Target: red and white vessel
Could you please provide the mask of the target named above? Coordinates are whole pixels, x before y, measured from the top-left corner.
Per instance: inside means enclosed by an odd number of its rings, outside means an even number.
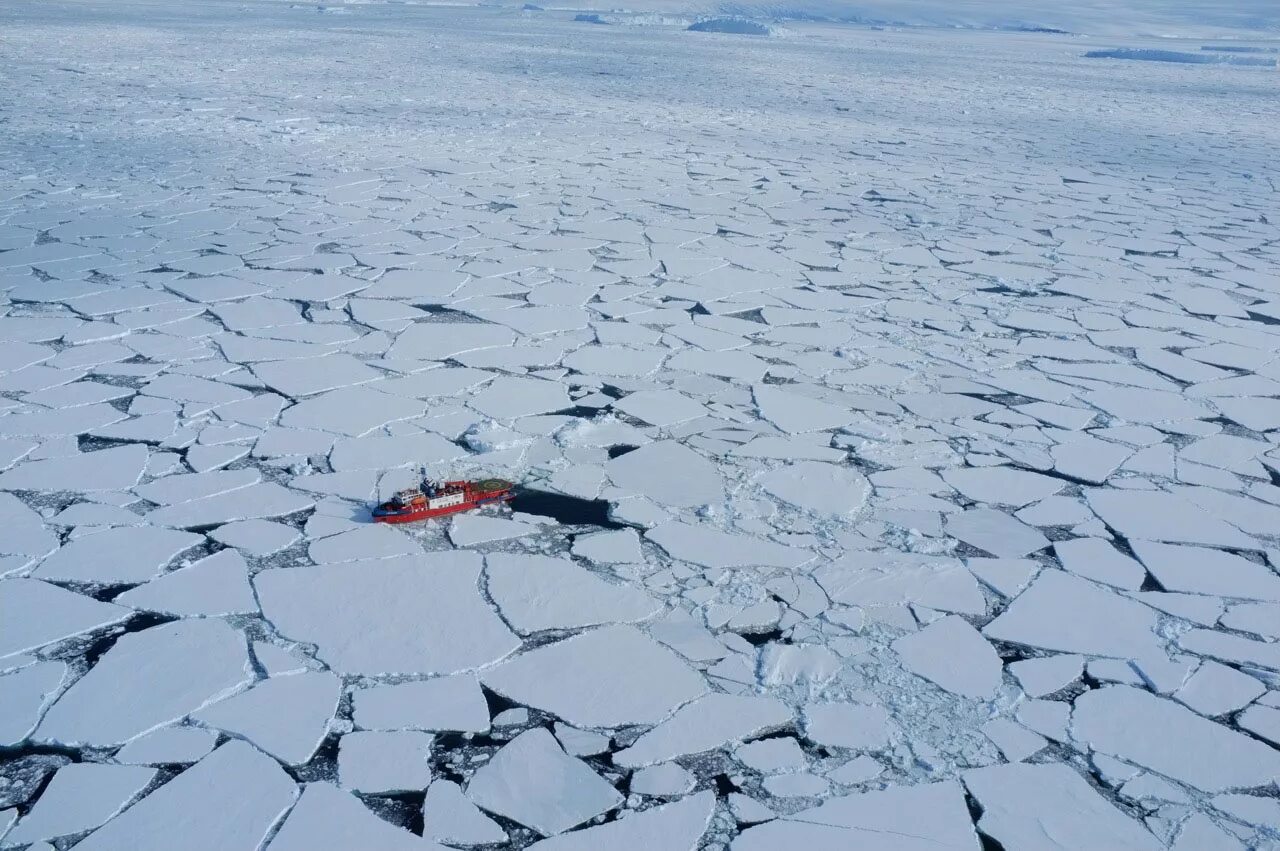
[[[402,523],[443,516],[494,503],[506,501],[513,498],[514,483],[505,480],[491,479],[472,481],[448,481],[438,484],[424,478],[419,487],[399,491],[388,501],[380,504],[371,512],[375,522],[388,523]]]

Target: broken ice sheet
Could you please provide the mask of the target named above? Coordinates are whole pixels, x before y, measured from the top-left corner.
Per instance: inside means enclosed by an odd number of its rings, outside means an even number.
[[[888,713],[883,707],[840,702],[842,703],[811,703],[804,707],[804,729],[805,737],[816,744],[830,747],[872,750],[884,747],[888,742],[890,733]]]
[[[121,622],[129,616],[128,610],[115,604],[100,602],[93,598],[70,591],[43,581],[17,578],[0,580],[0,658],[36,649],[56,641]]]
[[[749,90],[696,73],[742,36],[677,38],[679,28],[648,27],[642,41],[664,57],[664,74],[648,75],[630,122],[584,104],[628,78],[543,49],[569,27],[575,40],[607,40],[620,68],[639,42],[530,10],[434,9],[447,49],[417,51],[397,88],[406,104],[438,80],[450,50],[479,55],[473,35],[519,33],[529,80],[551,72],[574,85],[539,87],[539,112],[513,122],[484,74],[431,90],[444,127],[427,159],[404,145],[414,112],[372,105],[345,54],[373,56],[418,19],[390,7],[328,6],[354,27],[317,27],[315,9],[283,9],[272,25],[286,35],[299,26],[314,61],[244,62],[252,38],[184,39],[192,28],[241,25],[216,12],[155,29],[127,0],[103,6],[92,20],[62,13],[58,0],[21,6],[5,30],[30,49],[7,64],[12,99],[33,140],[84,124],[85,104],[110,103],[112,123],[145,131],[163,126],[170,144],[114,157],[110,146],[8,145],[14,184],[0,191],[0,574],[56,586],[64,596],[33,599],[16,624],[41,646],[0,658],[8,736],[25,737],[68,678],[67,699],[90,718],[98,702],[78,696],[108,672],[133,637],[174,615],[243,629],[234,665],[116,754],[164,766],[212,759],[215,732],[191,715],[328,666],[348,680],[328,742],[359,730],[436,736],[458,784],[431,788],[462,806],[461,786],[504,740],[535,723],[605,773],[609,758],[596,758],[672,738],[708,688],[765,701],[784,697],[804,746],[758,738],[718,813],[714,789],[657,808],[653,797],[541,842],[539,849],[803,844],[745,826],[780,818],[837,846],[977,842],[960,806],[955,832],[932,830],[944,806],[917,791],[892,835],[795,819],[798,794],[964,780],[964,765],[1039,749],[1035,763],[1121,762],[1070,738],[1079,715],[1064,699],[1101,680],[1129,683],[1220,729],[1274,737],[1277,490],[1268,481],[1280,418],[1268,187],[1243,73],[1214,71],[1213,95],[1189,112],[1163,69],[1144,88],[1144,109],[1172,129],[1115,154],[1116,123],[1017,123],[1017,133],[972,134],[935,116],[937,93],[964,87],[979,67],[991,100],[1029,83],[1053,114],[1072,114],[1064,64],[1024,61],[1049,35],[937,30],[929,44],[887,32],[828,26],[812,39],[754,39],[758,65],[803,73],[823,133],[759,104],[792,103],[784,92],[795,73],[753,74]],[[411,823],[422,789],[397,800],[368,800],[318,783],[332,753],[301,771],[311,783],[290,817],[287,799],[244,837],[224,833],[247,817],[214,798],[211,818],[201,796],[172,799],[183,772],[100,830],[141,810],[173,835],[255,849],[288,817],[277,847],[432,847],[388,818]],[[546,478],[554,491],[609,502],[611,519],[635,525],[589,535],[491,513],[370,533],[364,514],[385,470],[384,490],[422,461],[441,474]],[[1098,767],[1106,786],[1136,809],[1123,818],[1183,851],[1260,844],[1253,822],[1275,822],[1255,788],[1203,794],[1146,767]],[[1119,824],[1044,770],[973,801],[1004,845],[1097,843],[1080,819]],[[348,124],[376,131],[336,132],[295,109],[282,115],[249,103],[254,85],[228,88],[223,66],[278,72],[291,92],[341,91]],[[218,651],[174,637],[189,655],[184,680],[155,645],[153,680],[117,674],[142,696],[127,713],[103,701],[95,727],[119,714],[144,714],[186,679],[204,681]],[[1144,15],[1051,10],[1049,24],[1090,37],[1152,28],[1198,38],[1205,33],[1174,9]],[[494,582],[478,561],[454,561],[438,547],[535,554],[574,565],[569,582]],[[991,644],[1010,661],[1010,700],[994,722],[970,700],[924,682],[909,667],[964,691]],[[836,56],[877,56],[921,82],[885,96],[872,73],[857,91],[841,89]],[[29,799],[68,756],[18,758],[0,804],[35,811]],[[146,532],[110,549],[107,528],[213,530],[188,549],[156,553]],[[504,819],[473,818],[451,838],[521,845],[539,841]],[[108,27],[136,30],[148,43],[146,68],[106,61]],[[671,763],[631,777],[631,793],[683,790]],[[737,740],[682,759],[705,786]],[[144,77],[159,74],[201,94],[174,112]],[[64,617],[82,597],[91,615],[144,606],[116,628]],[[477,684],[524,665],[518,706]],[[1093,74],[1099,101],[1127,96],[1125,74]],[[984,637],[952,646],[936,637],[966,618]],[[941,733],[916,722],[920,707],[949,720]],[[680,113],[694,77],[706,110]],[[1181,130],[1206,114],[1221,138]],[[110,847],[148,846],[130,835],[106,833]],[[627,620],[633,642],[599,641]],[[492,470],[455,470],[473,450]]]
[[[756,564],[784,567],[797,567],[810,559],[813,555],[804,549],[785,546],[751,536],[722,532],[711,528],[672,521],[661,524],[646,533],[646,537],[667,551],[672,557],[711,567],[729,567]]]
[[[191,718],[204,725],[232,733],[247,740],[286,764],[296,766],[308,761],[321,744],[337,706],[341,691],[340,680],[328,672],[309,672],[261,680],[247,690],[195,712]]]
[[[116,753],[115,759],[122,764],[158,765],[194,763],[213,750],[218,738],[217,732],[193,726],[161,727],[127,744]]]
[[[762,416],[772,422],[784,431],[790,433],[820,431],[848,424],[854,418],[848,408],[780,389],[774,385],[763,384],[753,387],[753,396]]]
[[[983,615],[986,611],[986,600],[973,574],[957,559],[891,551],[878,552],[855,552],[822,564],[814,570],[813,577],[833,602],[864,607],[900,606],[911,603],[960,614]]]
[[[440,779],[432,782],[426,791],[423,807],[423,835],[438,842],[461,846],[500,844],[508,840],[507,834],[497,823],[480,811],[478,807],[465,797],[460,787],[452,781]]]
[[[792,711],[775,698],[710,693],[680,708],[668,719],[641,737],[631,747],[614,753],[614,763],[626,767],[638,767],[667,761],[679,757],[706,751],[779,729],[791,723]]]
[[[277,763],[245,742],[229,741],[79,843],[76,847],[100,851],[130,847],[136,851],[164,851],[173,847],[174,838],[180,836],[184,847],[198,851],[223,851],[256,848],[273,825],[293,803],[297,792],[296,785]]]
[[[1001,683],[1002,664],[991,645],[961,617],[952,615],[934,622],[918,632],[894,641],[893,647],[907,669],[935,683],[948,691],[977,699],[991,698]]]
[[[633,773],[629,787],[631,792],[648,796],[677,797],[692,791],[697,781],[693,774],[676,763],[666,763],[647,767]]]
[[[202,536],[187,532],[148,527],[106,529],[73,539],[39,565],[32,575],[43,579],[62,580],[107,584],[143,582],[157,576],[173,558],[197,545],[203,540]]]
[[[352,716],[357,727],[373,730],[389,730],[412,729],[484,733],[489,730],[489,709],[484,696],[474,675],[460,674],[435,679],[374,686],[353,691],[352,698],[354,707]]]
[[[467,797],[482,808],[534,829],[545,837],[560,833],[617,806],[624,799],[617,791],[582,762],[565,754],[551,734],[542,728],[535,728],[519,735],[495,754],[470,780],[465,790]]]
[[[1152,609],[1060,570],[1045,570],[1003,613],[989,623],[981,632],[988,638],[1050,650],[1125,658],[1138,658],[1156,654],[1159,644],[1155,633],[1156,617]]]
[[[183,616],[211,616],[257,612],[257,604],[248,580],[247,564],[236,550],[222,550],[191,565],[162,575],[141,586],[136,587],[116,597],[117,603],[139,609]]]
[[[450,525],[449,534],[450,541],[456,546],[464,547],[522,537],[539,531],[537,526],[497,517],[492,517],[476,514],[463,514],[455,517]]]
[[[169,526],[182,529],[197,529],[241,520],[279,518],[313,507],[315,501],[273,482],[261,482],[241,489],[163,507],[148,512],[146,521],[159,526]]]
[[[1280,602],[1280,577],[1265,566],[1236,555],[1209,548],[1174,545],[1135,540],[1130,542],[1134,552],[1165,590],[1171,591]]]
[[[634,528],[602,532],[575,536],[572,548],[573,554],[601,564],[636,564],[644,561],[639,538]]]
[[[505,620],[519,633],[526,634],[549,629],[564,629],[606,623],[622,623],[643,620],[660,610],[661,604],[643,591],[619,582],[610,582],[568,560],[533,555],[494,553],[486,556],[487,589]]]
[[[1162,542],[1194,544],[1231,548],[1254,549],[1257,545],[1248,536],[1178,495],[1156,491],[1131,491],[1108,489],[1091,489],[1084,492],[1092,510],[1110,526],[1131,538]]]
[[[66,677],[66,667],[64,663],[51,661],[34,663],[0,677],[0,746],[11,746],[20,743],[35,729],[43,712],[52,701]]]
[[[941,849],[962,849],[976,851],[980,846],[965,804],[963,792],[954,781],[900,787],[833,798],[821,805],[743,831],[731,844],[732,851],[763,851],[781,848],[807,848],[813,851],[842,851],[866,842],[883,842],[885,836],[892,836],[893,847],[902,851],[937,851]]]
[[[606,472],[615,485],[626,490],[647,496],[665,505],[693,506],[717,502],[723,500],[723,487],[718,469],[700,454],[675,441],[659,441],[642,447],[612,460],[606,466]]]
[[[775,469],[762,476],[760,482],[764,490],[785,502],[815,513],[838,516],[849,514],[863,508],[870,496],[872,488],[864,476],[854,469],[811,461],[802,461],[795,464]]]
[[[705,679],[671,651],[629,626],[609,626],[588,630],[568,639],[532,649],[480,673],[485,686],[523,705],[553,713],[568,722],[582,727],[609,728],[635,724],[656,724],[680,706],[708,691]],[[616,665],[617,659],[627,659],[625,669]]]
[[[1137,851],[1157,851],[1164,846],[1137,821],[1130,818],[1110,804],[1069,767],[1059,764],[1015,765],[1011,764],[973,770],[963,774],[963,781],[983,811],[977,827],[1007,848],[1034,847],[1063,849],[1096,848],[1133,849]]]
[[[693,851],[706,832],[715,809],[715,797],[713,792],[706,790],[672,803],[637,812],[627,812],[615,820],[602,825],[588,827],[546,839],[529,846],[532,851],[594,851],[601,848],[615,849],[619,851],[646,851],[650,849],[670,849],[674,851]]]
[[[1040,550],[1049,544],[1048,539],[1036,529],[1003,512],[993,509],[975,508],[947,516],[944,523],[947,534],[999,558],[1018,558]]]
[[[518,647],[519,642],[481,597],[477,585],[481,564],[480,556],[465,552],[436,552],[427,559],[405,556],[296,568],[268,569],[253,578],[264,615],[284,636],[318,645],[318,656],[337,672],[364,675],[450,673],[477,668],[502,659]]]
[[[242,634],[217,620],[182,620],[121,636],[92,670],[66,691],[46,714],[34,737],[39,741],[102,746],[122,744],[158,726],[179,719],[205,705],[232,694],[249,681],[247,651]]]
[[[131,802],[154,778],[156,771],[147,767],[83,763],[73,763],[60,768],[33,808],[2,840],[5,846],[59,837],[92,829],[107,821]]]
[[[393,731],[389,732],[351,732],[343,736],[339,744],[338,767],[340,785],[349,790],[367,794],[380,794],[414,792],[424,789],[431,783],[430,759],[433,736],[415,731]]]
[[[960,468],[944,471],[941,477],[963,495],[977,502],[999,505],[1007,505],[1019,508],[1054,494],[1066,487],[1066,482],[1036,473],[1001,466],[977,468]]]
[[[62,491],[77,492],[107,490],[125,490],[137,484],[144,471],[149,454],[146,446],[138,443],[62,458],[54,458],[22,462],[8,471],[0,474],[0,489],[55,492]]]
[[[1072,722],[1072,734],[1078,742],[1093,749],[1148,768],[1206,792],[1270,784],[1280,771],[1280,753],[1257,740],[1201,717],[1176,703],[1130,687],[1117,685],[1087,692],[1076,699]]]
[[[319,847],[336,851],[365,851],[371,847],[387,851],[444,851],[443,847],[383,820],[371,811],[356,797],[327,782],[308,783],[269,846],[277,851],[310,851]]]

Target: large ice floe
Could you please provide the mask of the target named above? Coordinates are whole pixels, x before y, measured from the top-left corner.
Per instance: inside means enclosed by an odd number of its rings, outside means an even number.
[[[51,0],[5,7],[0,143],[0,849],[630,851],[1280,849],[1280,241],[1271,45],[1248,35],[1276,15],[1262,4],[865,1],[853,23],[847,3],[745,4],[636,0],[639,11],[423,4]],[[370,507],[417,480],[420,464],[431,478],[515,481],[511,504],[398,527],[372,523]],[[1089,45],[1128,58],[1207,56],[1198,62],[1099,62],[1063,30],[1127,41]]]

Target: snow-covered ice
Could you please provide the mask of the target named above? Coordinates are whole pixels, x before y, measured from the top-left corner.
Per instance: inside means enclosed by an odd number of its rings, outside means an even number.
[[[276,568],[260,572],[253,580],[265,615],[286,637],[317,644],[319,657],[341,673],[376,675],[390,673],[455,673],[495,662],[515,650],[520,644],[480,595],[477,585],[481,568],[479,555],[440,552],[427,559],[403,556],[302,568]]]
[[[268,847],[282,851],[305,851],[320,847],[342,851],[357,851],[371,847],[393,851],[442,851],[442,846],[380,819],[355,797],[327,782],[315,782],[307,785]]]
[[[223,851],[258,848],[267,833],[293,804],[298,792],[293,782],[278,764],[248,744],[233,740],[223,745],[94,833],[78,846],[91,849],[169,849],[177,836],[185,848]]]
[[[11,846],[75,834],[98,827],[131,803],[154,778],[156,770],[144,767],[86,763],[73,763],[58,770],[36,806],[5,835],[0,845]]]
[[[123,621],[130,615],[129,609],[110,603],[103,603],[43,581],[33,579],[11,578],[0,581],[0,658],[35,650],[51,643]]]
[[[993,696],[1001,681],[1001,662],[989,643],[961,617],[952,615],[933,622],[919,631],[895,641],[892,646],[908,670],[934,682],[948,691],[976,699],[986,699]]]
[[[442,779],[433,781],[426,790],[423,808],[423,835],[441,843],[466,846],[499,844],[507,841],[508,835],[499,824],[485,814],[465,796],[460,787],[454,782]]]
[[[502,616],[518,633],[527,634],[551,629],[560,630],[606,623],[624,623],[642,620],[660,611],[661,604],[642,590],[623,584],[612,583],[568,560],[539,556],[496,553],[486,556],[486,588]]]
[[[1280,828],[1280,274],[1274,155],[1280,136],[1265,107],[1280,15],[1265,0],[1100,2],[883,0],[727,4],[705,0],[477,4],[210,2],[52,0],[8,8],[0,145],[0,777],[0,847],[624,849],[922,847],[1271,848]],[[411,483],[420,464],[436,479],[508,478],[519,486],[512,504],[396,528],[370,524],[370,504]]]
[[[257,683],[247,690],[192,714],[193,719],[208,727],[225,731],[245,739],[287,765],[297,765],[308,761],[315,752],[326,734],[340,697],[341,685],[337,677],[327,672],[309,672],[288,676],[274,677]]]
[[[197,761],[213,750],[218,738],[218,732],[194,726],[171,726],[160,728],[128,743],[115,754],[116,761],[125,764],[159,765],[164,764],[189,764]]]
[[[984,812],[977,827],[1007,848],[1034,847],[1070,849],[1091,847],[1155,851],[1163,846],[1156,838],[1097,794],[1080,775],[1065,766],[1056,764],[1011,764],[973,770],[963,775],[963,782]]]
[[[468,798],[483,809],[511,819],[546,836],[561,833],[617,806],[624,799],[617,791],[583,762],[566,754],[548,731],[535,728],[522,733],[496,753],[471,779],[465,791]]]
[[[1077,741],[1093,750],[1146,767],[1205,792],[1268,785],[1280,772],[1280,752],[1255,739],[1201,717],[1174,702],[1128,686],[1116,685],[1087,693],[1076,699],[1072,720],[1072,735]]]
[[[491,689],[519,703],[553,713],[572,724],[588,727],[617,727],[640,724],[656,724],[680,706],[708,692],[704,677],[672,652],[631,626],[612,626],[593,629],[564,640],[530,650],[481,673],[481,681]],[[617,665],[618,660],[626,660],[626,665]]]
[[[389,730],[410,729],[484,733],[489,729],[489,712],[484,696],[474,675],[460,674],[452,676],[358,689],[353,692],[353,720],[358,727],[373,730]]]
[[[981,846],[966,809],[963,792],[953,780],[862,793],[832,798],[820,806],[743,831],[732,845],[734,851],[752,851],[785,847],[802,847],[823,851],[855,847],[860,843],[882,841],[886,835],[893,837],[893,847],[907,851],[923,851],[927,849],[963,849],[975,851]]]
[[[774,731],[792,723],[792,711],[777,699],[769,698],[711,693],[683,706],[669,718],[638,739],[635,744],[614,754],[614,763],[626,767],[644,766],[710,750],[751,737]]]
[[[149,527],[135,528],[110,528],[75,537],[39,565],[32,574],[42,579],[106,584],[143,582],[159,574],[173,558],[202,542],[201,536],[187,532]]]
[[[189,619],[161,625],[121,636],[86,675],[73,684],[46,714],[33,738],[47,742],[104,746],[125,743],[157,727],[172,722],[236,692],[252,679],[243,636],[221,620]]]
[[[431,782],[430,758],[433,739],[431,735],[414,731],[367,732],[359,731],[345,734],[340,741],[338,756],[339,783],[346,789],[367,794],[412,793],[426,788]]]
[[[642,851],[655,848],[667,848],[673,851],[694,851],[705,834],[715,808],[714,795],[707,789],[676,802],[662,805],[639,812],[630,813],[612,822],[549,838],[529,846],[536,851],[590,851],[597,848],[609,848],[618,851]]]
[[[117,597],[119,603],[133,608],[182,616],[244,614],[256,612],[257,606],[248,578],[246,563],[237,551],[229,549],[220,551],[189,566],[162,575]]]

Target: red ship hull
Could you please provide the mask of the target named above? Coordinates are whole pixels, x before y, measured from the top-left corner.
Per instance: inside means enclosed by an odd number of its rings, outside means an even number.
[[[513,484],[502,480],[493,479],[476,482],[464,481],[446,482],[443,491],[433,498],[423,494],[407,500],[392,500],[379,505],[372,511],[374,522],[393,524],[412,522],[459,513],[485,505],[513,499]]]

